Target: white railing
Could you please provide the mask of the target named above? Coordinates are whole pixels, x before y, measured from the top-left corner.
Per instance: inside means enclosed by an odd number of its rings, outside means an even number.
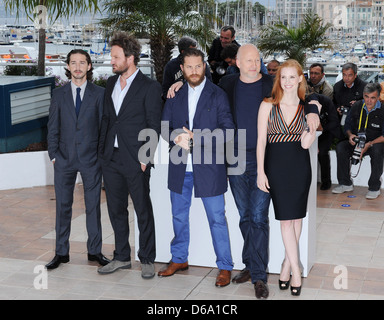
[[[152,79],[156,79],[154,69],[154,65],[151,61],[142,59],[137,66],[142,70],[142,72],[146,75]],[[37,62],[26,62],[26,59],[18,59],[18,62],[8,61],[3,60],[2,62],[0,59],[0,70],[7,66],[37,66]],[[97,68],[101,67],[105,68],[109,68],[111,70],[107,74],[113,75],[111,62],[110,64],[107,60],[97,59],[92,62],[93,67],[97,72]],[[46,67],[66,67],[65,61],[60,59],[56,60],[50,59],[51,60],[45,63]]]

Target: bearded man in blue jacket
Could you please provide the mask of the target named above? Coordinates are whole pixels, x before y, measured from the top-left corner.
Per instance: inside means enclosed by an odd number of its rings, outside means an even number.
[[[162,136],[170,145],[170,157],[168,175],[168,187],[171,192],[172,213],[175,236],[171,244],[172,260],[165,270],[161,271],[157,274],[161,277],[170,276],[180,270],[188,269],[189,223],[189,210],[191,203],[192,192],[194,188],[194,196],[202,199],[208,219],[219,272],[215,283],[217,287],[223,287],[230,283],[233,264],[230,248],[229,234],[225,214],[224,194],[227,190],[227,183],[226,168],[224,156],[224,144],[235,128],[230,110],[228,98],[223,90],[205,78],[205,69],[204,54],[198,49],[191,48],[184,51],[181,66],[184,76],[188,83],[179,90],[174,98],[166,101],[162,117]]]

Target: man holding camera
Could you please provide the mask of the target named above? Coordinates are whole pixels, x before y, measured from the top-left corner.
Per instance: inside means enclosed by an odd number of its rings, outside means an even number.
[[[350,191],[354,191],[350,173],[351,165],[359,163],[364,155],[369,154],[371,161],[371,174],[368,183],[368,191],[366,195],[366,199],[376,199],[380,194],[380,189],[381,183],[380,178],[383,172],[384,152],[384,106],[379,100],[381,90],[381,86],[377,83],[369,83],[364,87],[363,94],[363,100],[356,102],[351,108],[346,119],[344,130],[348,140],[344,140],[338,143],[336,148],[337,160],[337,176],[339,185],[331,191],[338,194]]]
[[[210,65],[212,72],[212,79],[213,83],[218,84],[221,78],[226,73],[217,72],[220,70],[227,70],[228,65],[221,57],[221,53],[224,48],[228,45],[232,43],[239,47],[241,46],[235,39],[235,29],[231,26],[223,26],[220,32],[220,36],[214,39],[208,53],[208,61]]]
[[[367,83],[358,77],[357,70],[357,65],[353,63],[347,63],[342,66],[342,80],[336,82],[333,88],[333,95],[334,103],[336,107],[340,117],[341,125],[344,125],[345,117],[347,113],[353,104],[357,101],[363,99],[363,89]]]

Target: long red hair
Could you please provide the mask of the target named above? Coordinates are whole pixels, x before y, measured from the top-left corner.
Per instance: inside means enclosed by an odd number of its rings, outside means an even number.
[[[305,99],[306,87],[306,83],[303,71],[301,66],[296,60],[292,59],[289,59],[279,66],[276,74],[275,79],[270,98],[266,98],[265,101],[276,105],[280,102],[283,96],[284,92],[280,84],[281,70],[286,67],[293,67],[296,69],[299,76],[303,76],[303,80],[300,83],[298,89],[298,95],[299,99],[304,101]]]

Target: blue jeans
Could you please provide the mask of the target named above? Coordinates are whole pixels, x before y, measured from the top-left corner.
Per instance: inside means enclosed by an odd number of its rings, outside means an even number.
[[[186,172],[183,187],[182,194],[171,191],[171,196],[173,223],[174,232],[175,236],[171,243],[172,262],[176,263],[185,263],[188,259],[188,252],[190,236],[189,221],[189,212],[191,204],[191,200],[193,187],[193,172]],[[228,270],[233,270],[233,265],[230,247],[229,235],[227,223],[225,216],[225,210],[224,195],[209,197],[202,197],[210,228],[213,244],[217,259],[216,262],[219,269]]]
[[[256,162],[247,162],[245,172],[240,175],[229,175],[229,182],[234,199],[240,215],[240,228],[244,241],[242,256],[243,262],[251,274],[252,283],[261,280],[267,283],[267,275],[266,271],[268,264],[269,236],[269,217],[270,194],[262,191],[257,187],[257,167]]]

